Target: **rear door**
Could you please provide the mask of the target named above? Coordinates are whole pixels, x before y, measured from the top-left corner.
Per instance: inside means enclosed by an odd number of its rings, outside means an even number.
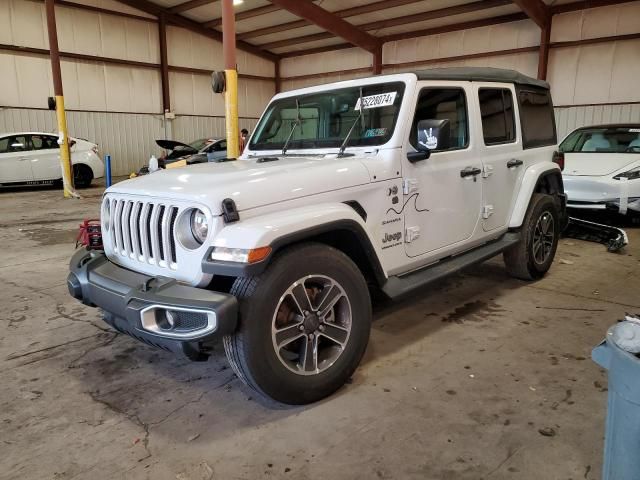
[[[30,161],[30,153],[27,135],[16,135],[0,138],[0,183],[28,182],[33,180]]]
[[[57,137],[52,135],[36,134],[30,135],[30,142],[32,150],[30,162],[34,180],[38,181],[55,180],[62,178],[61,166],[59,158],[60,147],[57,142]]]
[[[481,128],[478,132],[478,153],[482,159],[483,167],[482,180],[484,185],[482,207],[482,221],[484,232],[506,227],[517,189],[525,169],[521,140],[518,134],[516,105],[514,88],[512,84],[474,83],[475,94],[478,101],[479,117],[481,121],[476,124]]]

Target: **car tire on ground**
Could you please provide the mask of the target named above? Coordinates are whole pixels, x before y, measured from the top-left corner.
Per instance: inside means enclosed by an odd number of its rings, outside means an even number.
[[[504,252],[503,256],[507,271],[511,276],[524,280],[533,280],[542,278],[549,269],[554,259],[560,233],[560,220],[556,203],[551,195],[535,193],[532,198],[521,228],[521,240],[515,245]]]
[[[93,179],[93,172],[89,166],[81,164],[73,165],[74,185],[77,188],[87,188],[90,186]]]
[[[323,244],[307,243],[287,248],[278,254],[260,276],[237,278],[230,292],[237,297],[240,305],[239,326],[235,333],[224,337],[224,348],[232,368],[242,381],[260,393],[277,401],[288,404],[305,404],[319,400],[333,393],[349,379],[359,364],[367,346],[371,323],[371,304],[366,281],[356,265],[341,251]]]

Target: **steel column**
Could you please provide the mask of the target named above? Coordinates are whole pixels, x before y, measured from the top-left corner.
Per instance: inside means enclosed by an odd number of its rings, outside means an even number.
[[[227,156],[230,158],[236,158],[240,155],[239,146],[238,103],[238,85],[236,53],[235,13],[234,11],[233,0],[222,0],[223,55],[224,59],[226,83],[225,100],[225,115],[227,146]]]
[[[50,55],[54,88],[54,93],[56,100],[56,110],[60,149],[60,159],[63,182],[63,192],[65,198],[79,197],[74,189],[71,161],[68,139],[68,135],[66,118],[60,62],[55,13],[55,4],[54,0],[45,0],[45,4],[47,19],[47,25],[50,50]]]
[[[170,112],[171,110],[170,94],[168,61],[167,48],[166,21],[166,15],[161,14],[158,21],[159,31],[160,63],[161,71],[161,82],[163,105],[163,112]]]
[[[550,46],[550,38],[552,21],[551,16],[546,23],[541,29],[540,45],[539,50],[538,69],[537,78],[541,80],[546,80],[547,76],[548,62]]]

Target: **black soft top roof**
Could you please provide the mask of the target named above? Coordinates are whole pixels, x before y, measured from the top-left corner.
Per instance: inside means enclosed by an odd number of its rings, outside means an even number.
[[[538,80],[520,73],[514,70],[485,67],[452,67],[448,68],[438,68],[422,70],[414,72],[419,80],[447,80],[472,81],[513,83],[515,84],[533,86],[538,88],[549,89],[549,85],[546,81]]]

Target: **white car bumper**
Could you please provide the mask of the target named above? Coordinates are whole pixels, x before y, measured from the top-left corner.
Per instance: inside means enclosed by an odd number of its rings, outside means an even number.
[[[567,207],[572,208],[591,209],[595,210],[606,209],[618,210],[622,214],[626,214],[629,209],[640,213],[640,180],[616,180],[610,177],[575,176],[571,175],[563,175],[564,189],[568,198]]]

